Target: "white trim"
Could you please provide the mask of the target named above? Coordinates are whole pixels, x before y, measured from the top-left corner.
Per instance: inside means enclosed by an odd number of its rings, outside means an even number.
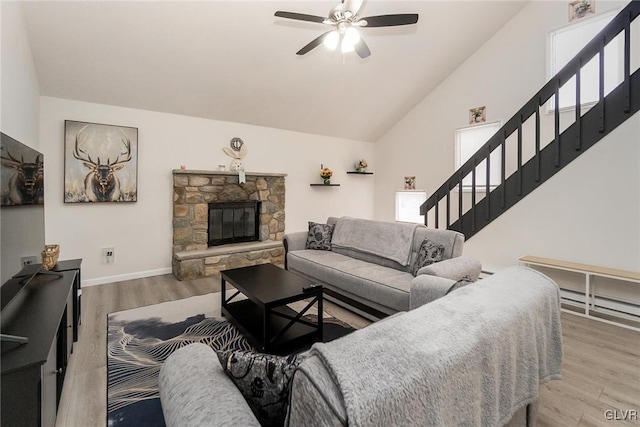
[[[142,278],[157,276],[172,273],[172,267],[168,267],[166,268],[158,269],[112,276],[108,276],[99,278],[85,280],[84,278],[82,281],[82,287],[99,285],[111,283]]]

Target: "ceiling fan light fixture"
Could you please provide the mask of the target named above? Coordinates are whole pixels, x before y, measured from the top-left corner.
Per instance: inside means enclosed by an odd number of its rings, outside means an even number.
[[[347,42],[347,41],[343,39],[341,46],[341,51],[344,55],[344,53],[349,53],[354,52],[355,48],[355,45]]]
[[[332,31],[325,37],[323,43],[327,48],[331,50],[335,50],[338,44],[339,40],[339,35],[338,31]]]
[[[327,31],[315,38],[296,53],[303,56],[323,43],[328,49],[335,50],[340,43],[342,53],[356,52],[361,59],[367,58],[372,54],[366,43],[360,36],[358,28],[392,27],[416,24],[419,17],[417,13],[391,14],[374,16],[360,17],[359,13],[364,0],[340,0],[340,3],[331,10],[327,18],[295,12],[276,11],[275,16],[284,18],[333,26],[336,29]]]
[[[349,26],[346,30],[345,32],[344,39],[349,43],[353,45],[357,44],[360,40],[360,36],[359,32],[355,27]]]
[[[341,45],[341,49],[342,53],[349,53],[355,51],[355,46],[360,40],[360,35],[356,28],[352,27],[348,27],[345,32],[343,38]]]

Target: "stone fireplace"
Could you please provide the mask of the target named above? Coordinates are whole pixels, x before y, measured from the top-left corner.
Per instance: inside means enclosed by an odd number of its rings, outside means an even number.
[[[172,267],[175,278],[185,280],[214,275],[221,270],[264,263],[284,263],[284,254],[282,243],[285,227],[285,174],[263,173],[246,173],[246,183],[239,184],[237,173],[222,171],[173,170],[173,254]]]

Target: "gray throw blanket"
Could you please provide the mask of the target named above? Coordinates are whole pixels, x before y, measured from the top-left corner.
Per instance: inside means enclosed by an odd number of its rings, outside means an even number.
[[[338,248],[351,249],[375,255],[398,262],[402,266],[409,266],[415,229],[421,224],[384,222],[346,217],[342,217],[337,220],[334,231],[331,244]]]
[[[539,385],[551,379],[560,379],[562,356],[559,291],[557,285],[540,273],[524,267],[512,267],[476,284],[459,289],[445,297],[396,317],[375,323],[342,339],[325,344],[315,344],[310,351],[321,359],[341,390],[350,426],[420,425],[425,426],[463,425],[468,426],[502,426],[523,406],[538,399]]]

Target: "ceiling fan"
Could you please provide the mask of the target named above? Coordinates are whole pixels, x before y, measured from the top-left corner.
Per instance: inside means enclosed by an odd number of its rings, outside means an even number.
[[[395,14],[365,17],[361,18],[358,14],[364,0],[342,0],[339,4],[330,11],[327,18],[311,15],[292,12],[276,11],[274,16],[291,19],[319,23],[335,27],[313,40],[298,51],[296,55],[303,55],[322,44],[333,50],[340,44],[342,53],[356,52],[362,59],[371,55],[369,48],[360,36],[358,28],[384,27],[416,24],[418,20],[418,14]]]

